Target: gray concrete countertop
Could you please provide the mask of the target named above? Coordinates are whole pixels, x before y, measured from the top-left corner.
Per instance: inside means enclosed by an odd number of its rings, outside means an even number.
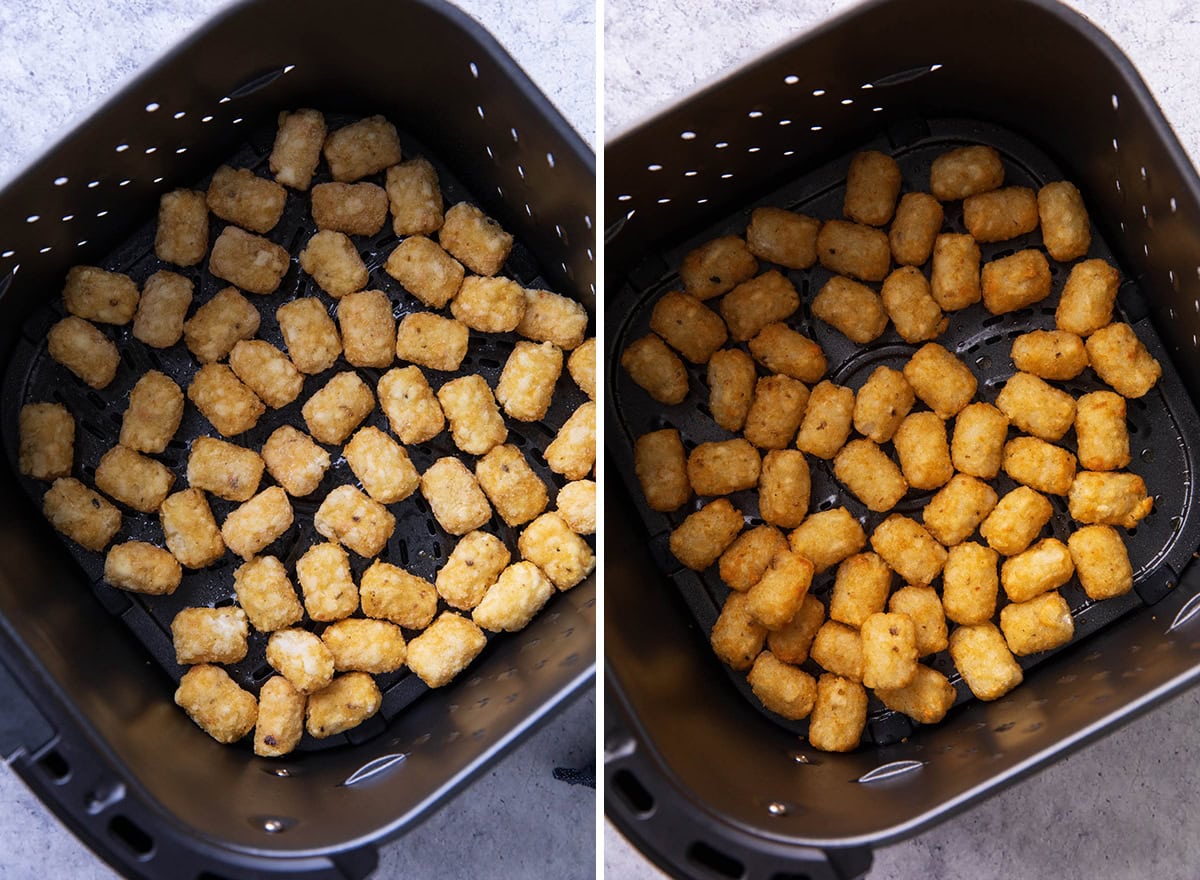
[[[595,699],[590,692],[562,712],[412,832],[382,849],[379,877],[469,876],[474,877],[594,877],[595,803],[593,790],[559,782],[550,777],[555,766],[579,767],[594,760]],[[5,0],[0,5],[0,180],[7,179],[141,67],[147,66],[227,0]],[[586,140],[595,145],[594,60],[595,7],[589,0],[557,0],[520,4],[496,0],[457,0],[457,4],[485,24]],[[0,771],[0,880],[24,880],[36,877],[70,877],[76,880],[110,880],[116,876],[60,824],[6,767]]]
[[[1200,774],[1191,758],[1200,721],[1200,693],[1191,692],[994,798],[910,840],[877,851],[871,878],[936,880],[1040,877],[1193,879],[1200,864],[1200,839],[1187,831],[1200,810]],[[607,0],[605,15],[605,128],[607,137],[725,71],[854,4],[845,0],[794,0],[788,3],[762,3],[751,0],[709,0],[702,8],[675,0]],[[1200,161],[1200,120],[1195,111],[1195,84],[1200,75],[1200,9],[1191,0],[1068,0],[1113,38],[1140,70],[1194,162]],[[626,880],[648,880],[663,877],[608,824],[605,833],[606,874]]]

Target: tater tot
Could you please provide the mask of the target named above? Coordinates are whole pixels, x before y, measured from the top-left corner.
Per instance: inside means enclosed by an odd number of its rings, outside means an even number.
[[[329,230],[352,235],[372,236],[379,232],[385,222],[388,211],[388,197],[384,189],[372,183],[358,183],[352,184],[332,182],[315,185],[311,193],[311,210],[314,222],[319,230]]]
[[[709,388],[709,407],[715,423],[731,432],[741,431],[754,398],[754,391],[758,377],[754,363],[750,356],[740,349],[722,349],[712,354],[707,366],[707,380]]]
[[[486,630],[516,632],[526,627],[554,593],[554,585],[538,567],[528,561],[520,561],[506,568],[473,611],[472,618],[476,624]]]
[[[787,540],[779,529],[769,525],[762,525],[739,535],[722,554],[719,561],[719,573],[722,581],[733,590],[745,592],[761,579],[774,555],[779,551],[790,549]]]
[[[562,426],[544,452],[546,463],[556,473],[561,474],[569,480],[584,479],[592,469],[595,461],[596,447],[595,438],[596,404],[590,401],[581,404]]]
[[[943,311],[953,311],[965,308],[979,301],[982,295],[980,273],[981,253],[977,243],[970,235],[946,233],[938,235],[934,243],[930,285],[932,297]]]
[[[343,454],[350,468],[371,498],[383,504],[397,503],[410,496],[419,487],[419,474],[404,448],[384,432],[372,426],[364,426],[356,432],[343,450]]]
[[[393,231],[398,236],[432,233],[442,227],[444,218],[443,212],[444,204],[437,173],[431,163],[423,157],[416,157],[388,168],[386,178],[386,189],[393,220]]]
[[[1110,324],[1120,282],[1120,276],[1117,269],[1101,259],[1090,259],[1074,265],[1063,288],[1060,301],[1055,311],[1055,322],[1057,328],[1083,337],[1087,337]]]
[[[940,488],[955,474],[947,441],[945,423],[933,412],[920,412],[908,415],[896,430],[893,440],[902,473],[910,488],[924,490]]]
[[[375,714],[382,704],[382,695],[371,675],[361,672],[349,672],[334,679],[327,687],[308,696],[305,709],[306,729],[311,736],[319,739],[339,734],[356,727]]]
[[[1074,185],[1066,181],[1057,181],[1044,186],[1038,191],[1037,198],[1043,241],[1052,258],[1061,262],[1068,262],[1087,254],[1091,241],[1089,217],[1081,195]]]
[[[377,559],[362,575],[360,589],[362,612],[368,617],[388,620],[407,629],[416,630],[425,629],[432,621],[437,609],[438,593],[433,584],[398,567]]]
[[[901,266],[919,266],[928,261],[933,250],[935,240],[942,226],[944,215],[943,208],[935,198],[927,193],[911,192],[903,195],[896,209],[894,218],[889,234],[889,240],[894,261]]]
[[[688,457],[687,466],[688,479],[695,494],[701,496],[727,495],[740,490],[754,487],[758,483],[761,461],[757,450],[744,439],[736,438],[732,440],[703,443],[695,447]]]
[[[1076,457],[1066,450],[1036,438],[1020,436],[1009,441],[1004,445],[1003,466],[1005,473],[1017,482],[1043,493],[1061,495],[1068,494],[1075,476],[1076,466]]]
[[[964,542],[949,549],[942,575],[942,606],[947,618],[960,625],[972,625],[985,623],[991,620],[995,612],[999,587],[998,558],[996,551],[974,542]]]
[[[999,410],[987,403],[974,403],[963,408],[956,417],[951,449],[953,464],[958,471],[982,479],[993,479],[1000,470],[1009,422],[1007,417]]]
[[[1053,511],[1051,503],[1043,496],[1027,486],[1019,486],[1002,497],[980,527],[980,533],[990,547],[1002,555],[1009,556],[1018,554],[1026,550],[1051,518]]]
[[[680,278],[687,293],[699,300],[706,300],[726,293],[742,282],[752,278],[757,271],[758,265],[745,240],[737,236],[723,236],[707,242],[690,251],[684,258],[679,269]]]
[[[779,659],[787,663],[799,665],[808,659],[810,648],[817,633],[824,621],[824,607],[820,600],[808,593],[793,618],[783,627],[768,633],[767,642],[770,651]]]
[[[67,316],[52,326],[48,332],[48,352],[53,360],[65,367],[90,387],[98,390],[107,387],[115,376],[121,358],[114,343],[91,323],[74,316]]]
[[[898,165],[892,157],[877,151],[863,151],[854,155],[848,170],[843,209],[844,216],[853,221],[871,226],[881,226],[891,221],[901,186],[901,173]]]
[[[110,547],[106,555],[104,567],[104,580],[111,585],[128,591],[151,595],[171,595],[179,585],[182,577],[182,570],[179,563],[169,551],[148,543],[137,541],[130,541]]]
[[[102,551],[121,527],[121,515],[119,510],[99,494],[72,477],[57,478],[43,497],[43,514],[53,527],[71,540],[89,550]]]
[[[190,668],[182,677],[174,695],[174,702],[183,709],[193,721],[214,739],[225,744],[237,742],[252,730],[257,719],[258,706],[254,696],[237,685],[224,670],[217,666],[204,664]]]
[[[462,265],[442,249],[440,245],[421,235],[414,235],[403,240],[390,254],[384,266],[385,271],[415,297],[429,307],[437,309],[443,308],[459,290],[465,274]]]
[[[504,230],[497,221],[486,215],[476,206],[461,202],[446,211],[439,235],[439,242],[444,249],[477,275],[488,276],[495,275],[507,260],[514,241],[513,236]]]
[[[990,312],[997,315],[1016,311],[1041,301],[1050,295],[1052,278],[1047,260],[1039,250],[1026,249],[1006,257],[989,262],[983,266],[981,274],[982,297],[985,308]]]
[[[964,199],[970,196],[996,189],[1002,185],[1004,178],[1004,168],[998,153],[993,147],[982,145],[973,145],[952,150],[942,154],[935,159],[931,167],[930,178],[930,190],[939,201],[950,201]]]
[[[349,616],[358,608],[359,600],[358,590],[353,580],[346,551],[335,543],[320,543],[311,545],[295,564],[296,576],[302,591],[304,606],[309,616],[315,621],[335,621]]]
[[[1075,422],[1079,466],[1090,471],[1103,471],[1114,470],[1127,466],[1131,460],[1125,398],[1112,392],[1098,391],[1081,396],[1077,402]]]
[[[306,401],[302,408],[302,415],[310,433],[317,441],[330,444],[341,444],[362,422],[374,408],[375,400],[369,386],[354,371],[344,371],[335,375]]]
[[[806,672],[778,659],[769,650],[763,652],[756,658],[747,680],[754,694],[767,709],[789,720],[801,720],[809,715],[816,698],[816,683],[812,676]]]
[[[569,482],[559,490],[555,503],[556,510],[571,529],[579,535],[593,534],[596,529],[596,496],[597,484],[589,479]]]
[[[395,529],[395,517],[384,505],[366,495],[354,486],[344,485],[335,488],[328,494],[314,515],[313,523],[316,531],[329,540],[338,542],[360,556],[367,558],[373,557],[380,553]]]
[[[140,452],[158,453],[164,450],[177,431],[183,414],[184,402],[183,392],[171,378],[156,370],[150,370],[139,379],[130,393],[129,405],[124,414],[120,434],[120,444]]]
[[[144,284],[132,330],[133,337],[154,348],[167,348],[179,341],[182,335],[186,314],[191,304],[194,286],[192,281],[178,274],[161,269],[149,277]]]
[[[1069,606],[1064,598],[1057,592],[1048,592],[1026,602],[1011,603],[1001,610],[1000,626],[1010,649],[1015,656],[1025,656],[1057,648],[1069,642],[1074,637],[1074,625]]]
[[[841,276],[835,276],[826,282],[810,304],[813,315],[836,329],[852,341],[865,345],[879,337],[887,327],[888,316],[878,295],[869,287]]]
[[[226,500],[241,502],[247,501],[257,492],[265,464],[258,452],[213,437],[201,436],[192,442],[188,457],[187,478],[189,485],[211,493]]]
[[[916,395],[944,420],[955,415],[971,401],[977,389],[977,381],[970,368],[952,353],[940,345],[932,342],[921,347],[904,366],[903,373]]]
[[[812,390],[796,440],[796,446],[804,452],[826,460],[832,459],[845,443],[851,431],[855,397],[853,390],[825,381],[819,384]]]
[[[331,367],[343,350],[336,325],[320,300],[314,297],[295,299],[280,306],[275,313],[288,354],[299,371],[309,375],[325,371]]]
[[[823,674],[818,680],[816,698],[809,722],[808,741],[814,748],[828,752],[848,752],[858,748],[866,721],[868,698],[862,685],[837,675]]]
[[[522,556],[542,569],[560,591],[566,591],[580,583],[594,570],[596,562],[594,553],[584,539],[573,532],[556,512],[549,512],[539,516],[526,527],[518,539],[518,549]]]
[[[331,624],[321,633],[321,639],[332,654],[336,671],[358,671],[376,674],[382,674],[395,671],[404,665],[407,647],[400,627],[384,620],[349,618]]]
[[[911,619],[915,628],[916,645],[918,656],[926,656],[944,650],[948,644],[948,633],[942,600],[934,588],[926,586],[905,586],[891,595],[887,607],[889,612],[905,614]]]
[[[519,335],[537,342],[551,342],[565,351],[572,351],[584,342],[589,321],[588,312],[582,304],[571,298],[543,290],[525,289],[526,310],[516,331]]]
[[[183,332],[185,344],[201,363],[212,363],[225,358],[239,340],[248,340],[257,333],[260,323],[260,315],[257,309],[233,287],[223,289],[198,308],[191,318],[184,323]]]
[[[839,451],[834,460],[834,474],[841,484],[872,511],[883,512],[892,509],[908,490],[908,486],[899,468],[873,441],[860,439],[851,441]]]
[[[348,182],[376,173],[401,161],[401,147],[395,127],[380,114],[344,126],[328,134],[323,145],[323,152],[334,180]]]
[[[807,558],[783,549],[772,557],[762,577],[747,593],[751,614],[769,630],[779,629],[791,621],[807,593],[813,576],[813,565]]]
[[[1033,190],[1019,186],[1012,186],[966,197],[963,202],[963,221],[968,231],[977,242],[984,243],[1005,241],[1031,232],[1037,228],[1039,218],[1037,200]]]
[[[451,311],[455,318],[474,330],[489,333],[512,332],[520,323],[525,311],[527,302],[523,288],[513,280],[503,277],[467,276],[463,281],[457,294],[451,303]]]
[[[877,553],[868,552],[854,555],[843,561],[838,568],[829,604],[829,618],[857,628],[870,616],[884,610],[891,587],[893,575],[891,570]]]
[[[443,457],[434,462],[421,477],[421,490],[439,524],[447,532],[453,535],[461,535],[480,527],[491,518],[491,508],[485,495],[470,470],[457,458]]]
[[[747,341],[769,324],[789,318],[799,307],[799,297],[792,283],[783,275],[775,270],[770,270],[737,286],[720,301],[720,313],[727,327],[731,338],[738,341]]]
[[[187,390],[187,397],[222,436],[229,437],[235,436],[253,428],[265,411],[265,406],[253,391],[239,380],[228,365],[210,363],[202,366],[197,372]]]
[[[1127,550],[1118,532],[1113,527],[1105,525],[1087,525],[1070,534],[1067,544],[1080,582],[1089,598],[1096,600],[1112,598],[1126,594],[1133,588],[1133,573]]]
[[[291,258],[286,250],[268,239],[245,231],[235,226],[226,226],[213,244],[208,263],[211,274],[247,292],[265,295],[275,292],[291,264]]]
[[[282,425],[271,434],[262,449],[262,457],[268,473],[293,497],[304,497],[315,491],[331,464],[330,454],[305,434],[289,425]]]
[[[409,445],[423,443],[438,435],[446,425],[440,403],[418,366],[391,369],[380,378],[377,388],[378,397],[381,408],[386,415],[391,429],[402,442]]]
[[[594,400],[596,395],[596,337],[591,337],[581,344],[572,352],[567,361],[567,369],[573,381],[589,398]]]
[[[406,315],[400,322],[397,330],[396,353],[398,358],[427,368],[442,371],[453,371],[458,369],[467,352],[469,340],[469,329],[461,322],[427,312],[419,312]]]
[[[321,230],[312,237],[297,256],[302,270],[310,275],[321,289],[336,299],[364,288],[368,281],[368,272],[352,241],[345,234],[330,230]]]
[[[1016,428],[1041,439],[1049,441],[1059,440],[1072,426],[1075,419],[1076,405],[1075,400],[1070,394],[1055,388],[1036,376],[1026,373],[1018,372],[1009,378],[997,396],[996,405]]]
[[[22,406],[19,417],[19,469],[22,474],[40,480],[51,481],[71,474],[74,458],[75,421],[68,409],[60,403],[29,403]],[[121,439],[122,444],[138,449],[137,443],[127,443],[123,428]]]
[[[867,539],[861,524],[842,506],[811,514],[802,524],[789,535],[789,543],[792,551],[809,559],[814,564],[814,572],[819,574],[862,549]]]
[[[409,643],[407,661],[410,668],[427,685],[432,688],[441,687],[448,683],[472,662],[482,650],[486,643],[486,637],[476,624],[453,612],[443,612],[431,626]]]
[[[930,285],[922,272],[914,266],[903,266],[892,272],[884,281],[880,297],[884,308],[900,336],[907,342],[915,343],[934,339],[947,329],[948,322],[936,300],[932,297]]]
[[[297,691],[285,677],[277,675],[267,680],[260,689],[258,712],[255,728],[254,753],[262,757],[280,757],[293,751],[303,734],[306,697]]]
[[[1088,366],[1088,356],[1083,340],[1075,334],[1060,330],[1050,331],[1037,330],[1022,335],[1013,340],[1011,355],[1014,364],[1018,370],[1046,379],[1064,381],[1077,377]]]
[[[901,688],[877,688],[874,693],[887,708],[901,713],[922,724],[934,724],[942,720],[957,699],[957,692],[942,673],[923,665],[918,665],[915,675],[909,685]]]
[[[827,368],[827,361],[819,344],[781,323],[777,322],[766,325],[748,343],[755,360],[774,373],[779,373],[809,383],[820,381]]]
[[[667,512],[675,510],[687,502],[691,496],[690,484],[686,470],[686,454],[677,430],[669,428],[641,435],[636,441],[634,450],[635,472],[647,504],[652,510]]]
[[[1144,480],[1137,474],[1079,471],[1071,485],[1068,500],[1070,515],[1078,522],[1086,524],[1118,525],[1128,529],[1134,528],[1153,509],[1154,499],[1148,496]]]
[[[694,298],[682,293],[668,292],[655,304],[650,321],[650,328],[691,363],[707,363],[713,353],[723,346],[728,336],[724,322],[721,317]]]
[[[231,664],[244,659],[247,653],[248,622],[245,612],[239,607],[210,608],[206,607],[190,607],[179,611],[172,620],[171,626],[176,662],[181,665],[204,663]]]
[[[746,243],[751,253],[758,258],[792,269],[807,269],[816,262],[816,240],[821,224],[817,219],[775,207],[764,206],[754,209],[746,233]]]
[[[105,452],[95,470],[95,487],[115,500],[141,512],[152,513],[156,511],[168,494],[176,476],[160,462],[121,445],[117,445]]]
[[[519,526],[533,519],[543,512],[548,502],[548,494],[545,485],[528,464],[523,453],[514,445],[497,445],[477,461],[475,468],[476,478],[495,509],[509,526]]]
[[[810,648],[810,658],[825,670],[857,682],[862,680],[862,644],[858,629],[830,620],[822,624],[817,631]]]
[[[303,608],[298,599],[293,585],[282,562],[274,556],[258,556],[238,567],[234,573],[234,584],[238,602],[245,612],[251,624],[259,632],[270,632],[290,626],[300,621],[303,615]]]
[[[753,400],[747,413],[743,433],[748,441],[763,449],[782,449],[790,446],[803,418],[810,392],[803,383],[786,376],[773,375],[758,379]]]
[[[750,668],[761,651],[768,631],[750,614],[748,597],[744,593],[730,592],[710,633],[710,645],[720,660],[735,670],[744,671]]]
[[[822,225],[817,238],[817,250],[821,265],[837,275],[842,275],[863,281],[882,281],[889,271],[891,258],[889,242],[886,233],[868,226],[840,220],[829,220]]]
[[[947,559],[947,552],[922,525],[905,516],[894,513],[876,527],[870,538],[871,547],[906,583],[916,585],[929,585],[941,571]]]
[[[463,536],[457,543],[436,578],[436,591],[451,607],[461,610],[468,610],[476,606],[510,561],[511,555],[508,549],[500,539],[486,532],[474,531]]]
[[[178,189],[164,194],[160,198],[155,239],[155,254],[160,260],[180,266],[191,266],[200,262],[208,251],[209,225],[205,193],[186,189]]]
[[[252,170],[244,168],[236,169],[222,164],[213,174],[206,196],[207,207],[215,216],[255,233],[266,233],[276,226],[282,214],[286,201],[286,191],[280,184],[257,176]]]
[[[875,369],[857,393],[853,414],[854,427],[857,431],[876,443],[881,444],[890,440],[911,409],[915,401],[913,390],[901,372],[881,365]]]
[[[455,445],[462,451],[472,455],[482,455],[507,439],[507,428],[490,387],[481,375],[473,374],[458,378],[444,384],[437,392],[438,399],[449,425]]]
[[[992,622],[958,627],[950,636],[950,651],[954,664],[974,696],[980,700],[989,701],[998,699],[1021,683],[1023,679],[1023,672],[1015,660],[1000,630]]]
[[[1099,378],[1124,397],[1133,399],[1142,397],[1155,385],[1162,374],[1162,368],[1128,324],[1113,323],[1092,334],[1088,339],[1086,345],[1092,367]]]
[[[291,112],[280,112],[278,119],[278,128],[269,159],[269,169],[279,183],[303,191],[308,189],[318,163],[327,132],[324,117],[319,111],[311,109],[302,109]]]
[[[1025,602],[1048,591],[1056,589],[1070,579],[1074,572],[1074,566],[1067,545],[1054,538],[1047,538],[1038,542],[1027,550],[1005,560],[1001,567],[1001,583],[1010,602]]]
[[[63,305],[68,313],[93,322],[120,325],[128,324],[134,317],[139,299],[138,286],[129,276],[91,266],[76,265],[68,270],[62,294]]]
[[[689,388],[686,368],[677,355],[655,334],[651,333],[630,343],[622,353],[620,363],[632,380],[658,402],[667,405],[679,404],[686,398]],[[541,391],[543,386],[536,389]]]
[[[697,571],[703,571],[713,564],[729,546],[741,531],[744,524],[743,514],[725,498],[718,498],[687,517],[670,535],[669,544],[672,554],[685,566]]]
[[[923,522],[926,530],[945,546],[952,546],[961,542],[970,536],[996,505],[998,496],[991,486],[973,477],[963,474],[956,474],[927,504],[923,513]]]
[[[202,568],[215,562],[224,555],[226,548],[222,537],[204,493],[197,488],[190,488],[168,496],[159,507],[159,516],[167,548],[184,567],[194,569]]]
[[[915,627],[911,619],[905,613],[873,613],[864,620],[860,632],[863,656],[863,685],[872,688],[898,688],[909,685],[916,675],[918,654]]]
[[[759,512],[765,522],[789,529],[799,526],[807,514],[810,497],[811,481],[809,468],[803,453],[796,450],[772,450],[763,458],[759,480]]]
[[[270,343],[260,339],[244,339],[237,342],[229,353],[229,364],[235,375],[269,407],[278,408],[287,405],[297,398],[302,390],[304,378],[288,356]]]
[[[383,368],[391,365],[395,351],[396,325],[391,301],[386,294],[378,290],[366,290],[347,294],[339,300],[337,307],[337,317],[340,327],[346,361],[354,366]]]
[[[275,486],[266,489],[231,512],[226,518],[221,528],[222,538],[229,549],[247,561],[282,535],[293,523],[293,511],[287,495],[282,488]]]

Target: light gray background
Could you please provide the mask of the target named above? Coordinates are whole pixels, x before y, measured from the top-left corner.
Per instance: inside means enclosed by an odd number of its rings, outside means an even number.
[[[589,692],[414,831],[383,849],[378,877],[540,877],[579,878],[595,876],[595,792],[551,779],[553,767],[578,767],[594,760],[595,698]],[[68,129],[132,73],[145,66],[227,2],[213,0],[0,0],[0,179],[7,179],[42,150],[50,138]],[[595,145],[594,61],[595,9],[590,0],[540,0],[517,3],[504,0],[457,0],[457,4],[483,22],[586,139]],[[68,833],[7,768],[0,769],[0,880],[70,877],[74,880],[110,880],[116,876]]]
[[[1193,880],[1200,875],[1200,838],[1190,830],[1200,812],[1200,773],[1193,758],[1200,728],[1200,695],[1193,691],[1027,781],[916,838],[877,851],[871,878],[942,880],[953,878],[1156,878],[1160,880]],[[752,0],[707,0],[702,11],[682,0],[607,0],[605,14],[605,124],[607,137],[720,74],[854,3],[843,0],[797,0],[769,3]],[[1071,0],[1070,4],[1103,28],[1136,63],[1195,163],[1200,157],[1197,82],[1200,78],[1200,7],[1192,0]],[[608,824],[605,831],[606,874],[622,880],[646,880],[663,877]],[[1070,100],[1068,83],[1062,99]]]

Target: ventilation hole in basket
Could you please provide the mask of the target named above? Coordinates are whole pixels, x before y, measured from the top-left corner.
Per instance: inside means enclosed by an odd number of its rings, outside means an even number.
[[[840,103],[844,106],[848,106],[854,103],[853,99],[847,98],[846,99],[842,99]]]
[[[748,118],[755,119],[763,117],[763,112],[759,110],[752,110],[747,114]]]
[[[468,66],[471,73],[474,78],[478,79],[479,75],[479,71],[476,63],[472,61]]]
[[[790,74],[783,78],[784,83],[788,85],[794,85],[798,83],[800,78],[796,75]]]
[[[667,204],[672,200],[668,197],[664,197],[657,200],[657,204]]]
[[[40,254],[44,254],[50,252],[52,248],[49,246],[48,246],[41,248],[39,251]]]
[[[188,149],[187,147],[180,147],[175,150],[176,155],[180,155],[186,153]]]
[[[519,142],[519,136],[518,132],[515,128],[510,128],[510,132],[513,142],[515,143]]]
[[[67,779],[71,772],[70,763],[56,750],[49,750],[38,760],[38,764],[55,782],[61,782]]]
[[[207,115],[201,118],[201,123],[209,123],[215,118],[211,115]]]
[[[161,177],[158,177],[154,178],[152,182],[156,184],[163,182],[164,178],[160,176]]]
[[[552,153],[547,152],[546,157],[547,163],[550,168],[555,168],[555,159]]]
[[[15,255],[15,251],[11,250],[7,250],[0,254],[0,258],[5,258],[5,259],[13,257]]]
[[[812,90],[812,95],[815,97],[820,97],[826,95],[826,90],[821,88]]]
[[[716,149],[725,149],[729,147],[729,143],[724,141],[720,141],[714,144]]]
[[[1150,251],[1148,243],[1144,243],[1143,246],[1144,255],[1148,257],[1150,253]]]
[[[62,186],[69,182],[69,178],[65,176],[61,176],[54,179],[53,184],[56,186]]]
[[[1168,204],[1169,209],[1172,214],[1176,213],[1178,209],[1177,201],[1175,197],[1170,197]]]
[[[98,186],[100,182],[99,180],[93,180],[87,183],[87,188],[94,188]]]
[[[794,150],[786,150],[788,151],[784,151],[783,156],[788,157],[793,156],[795,152]]]
[[[628,194],[620,194],[617,196],[617,200],[623,202],[631,200],[632,196]]]
[[[77,242],[76,243],[76,247],[81,247],[87,244],[88,240],[84,239]]]
[[[1115,185],[1117,192],[1121,192],[1122,189],[1120,179],[1115,179]],[[1124,225],[1122,222],[1122,228]]]
[[[130,179],[124,179],[118,183],[118,187],[119,186],[123,187],[128,185],[132,182],[131,181]]]
[[[739,861],[728,855],[717,850],[703,842],[698,841],[691,844],[687,851],[687,857],[691,862],[699,867],[704,868],[720,876],[732,878],[740,878],[744,876],[745,870],[744,865]]]
[[[1119,109],[1119,98],[1115,93],[1111,95],[1111,100],[1112,108],[1114,111]]]
[[[517,168],[518,174],[521,179],[525,179],[525,170],[522,165],[518,163]]]
[[[96,213],[96,218],[101,218],[107,216],[109,212],[106,210],[102,210]]]
[[[186,115],[186,111],[179,111],[172,115],[174,119],[177,120],[184,118]]]
[[[701,198],[696,200],[698,205],[702,205],[708,203],[709,199],[705,198]]]
[[[532,218],[533,214],[532,208],[527,202],[524,206],[526,212],[528,216]]]
[[[61,217],[62,222],[69,222],[74,219],[75,214],[66,214]]]
[[[688,141],[696,139],[697,135],[696,132],[689,130],[685,130],[680,133],[680,138],[683,140],[688,140]]]
[[[751,154],[756,153],[761,151],[761,148],[757,146],[753,146],[748,148],[747,152]]]
[[[147,156],[157,152],[157,147],[152,146],[145,149],[144,152]]]
[[[721,179],[725,180],[726,179],[730,179],[734,176],[732,172],[725,172],[720,175]]]
[[[656,163],[652,163],[647,166],[647,170],[653,172],[657,172],[663,170],[663,165]]]
[[[129,145],[124,143],[123,143],[116,146],[115,149],[116,152],[124,152],[129,149]]]
[[[810,126],[810,131],[817,132],[823,130],[823,126],[818,124]]]
[[[160,109],[160,104],[156,102],[152,102],[145,105],[145,111],[150,113],[155,112]]]
[[[1111,142],[1114,152],[1119,152],[1119,144],[1118,139],[1114,137]]]
[[[154,850],[154,839],[138,825],[125,816],[118,815],[111,820],[108,826],[109,833],[126,846],[138,857],[147,857]]]

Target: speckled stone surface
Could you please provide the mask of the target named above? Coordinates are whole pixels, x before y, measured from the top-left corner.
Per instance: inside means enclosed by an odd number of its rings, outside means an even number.
[[[1200,838],[1190,829],[1200,812],[1200,771],[1193,760],[1200,723],[1200,694],[1191,692],[994,798],[914,838],[876,851],[871,880],[988,880],[992,878],[1156,878],[1160,880],[1193,880],[1200,875]],[[691,92],[714,77],[853,4],[839,0],[794,0],[788,3],[762,3],[751,0],[708,0],[701,15],[693,5],[665,0],[608,0],[605,12],[605,137]],[[1137,65],[1194,162],[1200,161],[1200,120],[1196,112],[1196,83],[1200,76],[1200,7],[1186,0],[1075,0],[1071,4],[1105,30]],[[646,880],[663,877],[608,824],[605,834],[606,875],[623,880]]]
[[[594,756],[595,698],[587,693],[409,834],[383,848],[377,877],[540,877],[583,878],[594,876],[595,802],[593,790],[553,780],[553,768],[587,766]],[[224,0],[1,0],[0,5],[0,179],[6,179],[138,70],[154,60],[224,4]],[[485,24],[588,142],[595,143],[594,62],[595,8],[588,0],[552,0],[520,4],[497,0],[459,0],[458,5]],[[71,877],[75,880],[108,880],[116,876],[68,833],[9,770],[0,768],[0,880]]]

